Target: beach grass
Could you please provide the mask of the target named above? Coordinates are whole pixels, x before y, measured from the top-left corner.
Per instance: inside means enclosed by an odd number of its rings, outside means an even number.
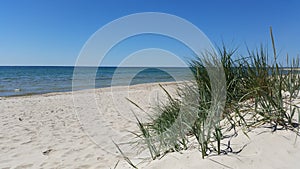
[[[229,49],[224,45],[218,49],[218,58],[221,62],[225,74],[226,82],[226,99],[224,107],[219,113],[220,109],[215,108],[211,108],[212,102],[212,90],[210,78],[206,66],[213,63],[206,63],[210,61],[200,59],[200,57],[195,58],[190,62],[190,66],[196,80],[178,89],[177,95],[172,97],[162,85],[161,87],[168,97],[167,102],[156,107],[155,112],[150,123],[144,123],[137,119],[140,132],[135,134],[140,136],[141,142],[147,146],[153,159],[164,156],[166,153],[188,149],[190,138],[196,138],[203,159],[211,154],[226,154],[234,151],[230,147],[230,141],[226,144],[222,143],[223,138],[234,137],[237,135],[236,129],[241,127],[247,137],[248,131],[254,128],[265,126],[269,126],[272,132],[281,129],[286,129],[294,131],[298,136],[300,118],[299,107],[293,102],[298,97],[300,85],[299,70],[299,58],[295,58],[290,61],[287,54],[286,61],[287,67],[283,69],[278,60],[272,28],[270,28],[270,34],[272,42],[272,52],[270,52],[262,44],[259,49],[249,50],[247,56],[240,56],[237,49]],[[196,100],[197,104],[187,104],[183,102],[193,96],[197,96]],[[185,121],[190,116],[196,117],[193,124],[189,124]],[[212,54],[207,53],[201,58],[212,57]],[[182,106],[189,106],[193,108],[182,110]],[[232,135],[227,133],[234,131]],[[175,126],[176,130],[170,129]]]

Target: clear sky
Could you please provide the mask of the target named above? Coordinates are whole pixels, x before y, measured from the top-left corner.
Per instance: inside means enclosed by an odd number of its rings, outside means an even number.
[[[205,1],[197,0],[88,0],[0,0],[0,65],[74,65],[77,57],[81,49],[84,44],[92,34],[104,25],[122,16],[139,12],[161,12],[173,14],[183,18],[194,24],[204,32],[213,43],[219,45],[223,41],[230,47],[239,47],[243,53],[246,44],[251,48],[259,47],[261,43],[265,44],[270,43],[269,30],[269,26],[272,26],[276,41],[276,45],[282,58],[288,52],[292,57],[300,53],[300,1],[294,0],[209,0]],[[117,64],[117,59],[112,58],[105,61],[106,65],[113,65]],[[153,47],[147,43],[146,47]]]

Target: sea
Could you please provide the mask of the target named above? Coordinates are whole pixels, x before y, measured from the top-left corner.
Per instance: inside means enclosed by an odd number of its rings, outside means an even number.
[[[81,90],[89,88],[91,86],[85,85],[87,77],[91,77],[89,80],[94,82],[94,88],[101,88],[113,86],[121,86],[147,83],[162,82],[167,82],[187,80],[191,79],[190,69],[181,67],[169,68],[148,68],[126,67],[84,67],[62,66],[0,66],[0,97],[9,96],[15,96],[28,95],[41,94],[55,92],[63,92],[75,90]],[[81,83],[73,83],[74,77],[78,80],[78,76],[73,76],[76,69],[76,75],[80,74],[81,77],[83,77]],[[81,84],[74,87],[74,84]]]

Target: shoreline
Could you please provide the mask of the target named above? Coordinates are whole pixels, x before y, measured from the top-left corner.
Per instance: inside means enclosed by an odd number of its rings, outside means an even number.
[[[50,92],[42,93],[36,93],[20,95],[2,96],[0,96],[0,100],[2,98],[6,98],[23,97],[39,96],[42,95],[46,96],[55,95],[71,94],[74,92],[88,91],[95,90],[97,91],[102,90],[107,90],[113,88],[133,87],[138,86],[142,87],[143,86],[151,86],[160,84],[165,85],[170,85],[183,83],[186,81],[170,81],[168,82],[153,82],[145,83],[135,84],[127,86],[121,86],[123,85],[118,86],[102,87],[91,89],[82,89],[67,91]]]

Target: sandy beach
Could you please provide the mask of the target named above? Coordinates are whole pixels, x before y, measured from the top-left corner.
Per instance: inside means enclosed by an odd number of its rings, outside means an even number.
[[[117,137],[122,137],[129,134],[128,130],[136,131],[137,127],[132,111],[135,107],[126,99],[127,96],[145,109],[151,107],[151,103],[155,103],[155,99],[159,99],[159,92],[161,89],[158,84],[144,84],[127,87],[113,87],[113,93],[111,88],[105,88],[93,90],[77,91],[73,93],[83,98],[82,102],[86,101],[86,95],[92,93],[96,93],[96,98],[90,100],[96,100],[99,106],[99,110],[94,112],[103,112],[101,117],[106,121],[102,125],[107,127],[95,131],[101,133],[100,140],[101,148],[88,136],[81,125],[75,110],[72,92],[52,93],[39,95],[12,97],[4,97],[0,98],[0,123],[1,127],[0,134],[0,168],[108,168],[112,167],[122,158],[115,156],[119,153],[116,148],[106,136],[112,133],[112,130],[118,130]],[[125,163],[119,162],[118,168],[130,167]],[[169,83],[168,88],[175,88],[175,83]],[[79,111],[86,112],[79,107]],[[123,111],[120,112],[119,107]]]
[[[0,168],[13,168],[17,169],[26,168],[96,168],[114,168],[115,164],[119,161],[117,168],[131,168],[122,158],[114,145],[112,144],[111,139],[117,142],[128,141],[134,136],[127,131],[137,131],[137,126],[132,112],[141,112],[138,108],[129,102],[126,98],[130,99],[139,105],[148,112],[151,112],[151,108],[158,103],[158,100],[164,100],[165,96],[158,84],[144,84],[127,87],[116,87],[91,90],[77,91],[73,94],[82,99],[81,103],[87,107],[92,107],[96,100],[97,110],[94,111],[101,116],[90,117],[89,121],[98,121],[102,123],[95,127],[92,132],[86,131],[84,119],[76,115],[83,113],[87,110],[74,102],[72,92],[52,93],[39,95],[12,97],[0,97]],[[145,162],[137,166],[140,168],[168,168],[172,169],[221,168],[277,168],[283,169],[298,168],[300,156],[300,141],[296,137],[295,133],[285,130],[279,130],[273,133],[269,129],[257,128],[249,133],[250,138],[248,138],[240,131],[238,136],[232,140],[231,144],[234,150],[238,150],[245,145],[247,145],[240,153],[216,156],[211,156],[202,160],[201,153],[197,150],[192,148],[181,153],[172,153],[168,154],[161,159],[150,162]],[[176,87],[176,83],[162,83],[167,90],[174,93]],[[146,115],[138,114],[139,118],[146,119]],[[93,98],[87,98],[91,94],[96,96]],[[89,133],[96,132],[94,136]],[[138,161],[133,159],[133,163]]]
[[[0,4],[0,169],[300,169],[300,12],[300,1],[260,1],[256,0],[240,1],[196,1],[172,0],[167,1],[117,0],[15,0],[2,0]]]

